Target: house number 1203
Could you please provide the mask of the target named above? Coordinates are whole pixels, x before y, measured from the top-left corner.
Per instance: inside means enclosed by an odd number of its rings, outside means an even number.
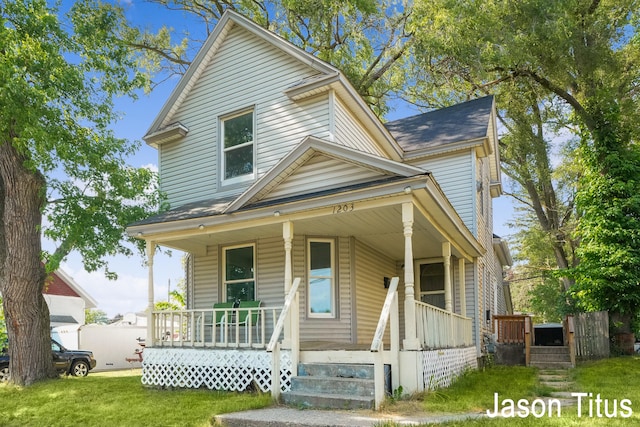
[[[354,203],[347,203],[345,204],[337,205],[333,206],[333,214],[337,214],[341,213],[352,212],[354,209]]]

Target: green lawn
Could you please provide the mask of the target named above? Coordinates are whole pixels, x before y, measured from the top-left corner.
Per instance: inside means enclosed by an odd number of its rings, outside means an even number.
[[[124,426],[210,426],[212,418],[218,414],[264,407],[271,404],[270,394],[256,393],[252,394],[244,393],[217,392],[208,390],[162,390],[146,388],[141,384],[139,372],[122,371],[117,373],[91,373],[85,378],[68,377],[47,381],[25,388],[18,388],[6,385],[0,385],[0,425],[5,426]]]
[[[141,385],[139,372],[124,371],[116,373],[92,373],[86,378],[64,377],[60,379],[43,382],[27,388],[18,388],[0,384],[0,426],[10,426],[210,426],[212,418],[218,414],[270,406],[272,402],[269,394],[230,393],[205,390],[161,390],[145,388]],[[576,383],[574,391],[597,394],[611,405],[624,399],[629,399],[632,415],[624,419],[619,412],[615,418],[598,417],[595,406],[589,417],[587,399],[580,418],[575,407],[562,407],[561,417],[547,417],[537,418],[531,415],[525,418],[485,419],[450,423],[446,426],[555,426],[560,427],[589,426],[640,426],[640,357],[622,357],[581,364],[571,371],[571,379]],[[405,400],[386,404],[384,410],[414,415],[418,411],[427,414],[482,412],[493,408],[494,393],[498,393],[501,399],[526,399],[531,402],[535,397],[548,395],[549,389],[539,385],[537,371],[533,368],[497,366],[480,371],[469,372],[447,389],[416,396],[410,401]]]
[[[620,357],[593,362],[579,364],[577,368],[570,371],[570,376],[575,385],[570,391],[574,392],[591,393],[592,408],[589,414],[589,396],[583,398],[582,416],[578,416],[577,407],[561,406],[561,417],[547,415],[537,418],[530,414],[526,418],[489,419],[469,420],[444,424],[448,426],[556,426],[560,427],[587,426],[640,426],[640,357]],[[472,371],[462,377],[448,389],[428,393],[420,397],[419,402],[420,409],[427,415],[447,413],[482,412],[493,409],[495,392],[499,394],[500,400],[511,399],[516,402],[521,398],[533,403],[535,396],[547,396],[550,390],[540,385],[534,368],[497,366],[481,371]],[[613,415],[614,404],[618,409],[615,416],[606,418],[604,404],[607,399],[609,414]],[[595,400],[598,393],[602,401],[599,417]],[[619,403],[627,398],[629,410],[623,410]],[[386,410],[393,410],[393,405],[388,405]],[[400,402],[396,405],[401,409],[404,402]]]

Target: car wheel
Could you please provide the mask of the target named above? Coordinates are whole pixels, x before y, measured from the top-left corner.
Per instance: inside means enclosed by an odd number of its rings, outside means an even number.
[[[0,382],[3,382],[8,381],[9,377],[9,367],[7,366],[3,366],[5,367],[0,368]]]
[[[75,361],[72,366],[71,369],[71,374],[74,376],[79,376],[84,377],[88,375],[90,369],[88,364],[84,361],[79,360],[81,361]]]

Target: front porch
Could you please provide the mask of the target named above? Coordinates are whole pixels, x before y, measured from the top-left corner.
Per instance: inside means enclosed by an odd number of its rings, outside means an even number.
[[[384,400],[384,371],[390,372],[392,391],[401,387],[405,393],[445,385],[465,367],[477,365],[479,329],[471,319],[477,318],[476,262],[485,250],[465,226],[429,175],[419,175],[407,178],[385,179],[366,185],[314,195],[299,196],[245,205],[247,194],[204,215],[195,208],[179,210],[132,229],[148,242],[150,326],[145,353],[143,382],[148,385],[202,387],[241,390],[253,385],[276,396],[290,390],[301,363],[363,364],[374,368],[375,407]],[[191,252],[194,260],[188,284],[188,310],[154,312],[153,257],[157,244]],[[248,301],[257,301],[261,304],[247,308]],[[234,302],[243,306],[220,306]]]
[[[371,366],[372,401],[377,408],[388,392],[402,386],[405,393],[446,386],[459,374],[470,367],[476,367],[476,349],[473,345],[471,319],[414,300],[415,324],[404,328],[418,332],[419,349],[401,350],[398,299],[398,277],[392,279],[380,315],[373,341],[369,345],[326,341],[305,341],[300,338],[299,323],[291,320],[298,311],[298,289],[301,279],[295,279],[282,307],[257,307],[248,309],[248,324],[240,323],[239,308],[199,310],[153,311],[150,332],[152,346],[145,348],[142,384],[164,387],[210,388],[220,390],[243,391],[253,387],[265,392],[270,391],[276,399],[281,393],[291,392],[299,366],[326,364],[346,366]],[[235,322],[215,324],[212,319],[232,318]],[[291,326],[285,335],[284,324]],[[390,337],[389,342],[383,342],[385,336]]]

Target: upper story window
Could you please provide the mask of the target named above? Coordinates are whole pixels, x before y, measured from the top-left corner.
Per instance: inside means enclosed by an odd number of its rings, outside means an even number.
[[[229,116],[222,118],[220,122],[222,146],[221,165],[221,174],[223,184],[230,184],[247,181],[255,178],[255,144],[254,111],[245,111]]]
[[[310,239],[308,242],[308,258],[307,262],[308,268],[308,311],[309,317],[335,318],[335,313],[334,303],[335,295],[335,264],[334,239]]]

